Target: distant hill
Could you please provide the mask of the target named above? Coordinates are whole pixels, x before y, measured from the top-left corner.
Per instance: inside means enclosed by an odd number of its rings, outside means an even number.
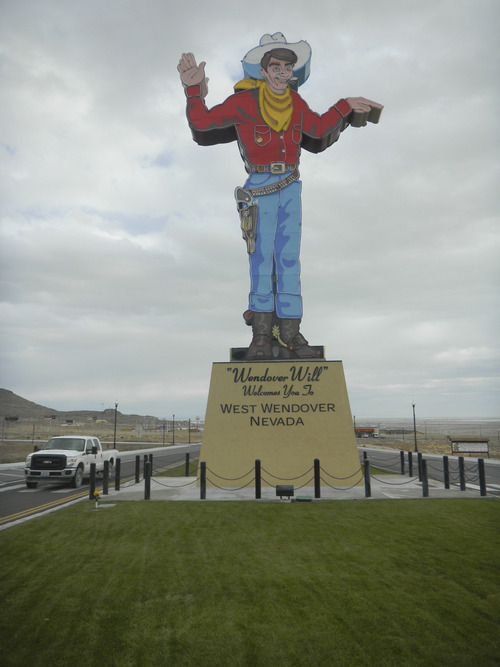
[[[105,419],[109,422],[114,420],[114,409],[110,408],[103,411],[96,410],[62,411],[35,403],[19,396],[7,389],[0,389],[0,419],[17,417],[19,421],[36,420],[47,418],[54,418],[64,420],[72,420],[81,422],[91,418],[100,419]],[[155,418],[151,416],[131,415],[125,415],[118,411],[117,413],[120,424],[129,423],[136,424],[138,420],[151,419]]]

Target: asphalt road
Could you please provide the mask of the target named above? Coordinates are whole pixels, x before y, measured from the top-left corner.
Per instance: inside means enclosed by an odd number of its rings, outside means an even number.
[[[89,491],[88,479],[78,490],[67,486],[45,483],[40,483],[36,489],[27,489],[24,478],[24,464],[13,464],[8,466],[0,466],[0,526],[21,519],[27,518],[48,510],[56,508],[84,497],[88,497]],[[153,453],[153,466],[154,470],[166,467],[178,462],[184,464],[186,452],[193,457],[199,457],[200,443],[188,445],[179,445],[163,448],[158,448],[121,453],[121,483],[125,483],[127,479],[135,479],[136,455],[140,455],[140,464],[141,480],[144,463],[144,456],[148,453]],[[114,473],[109,480],[109,487],[114,489]],[[102,478],[97,479],[97,488],[102,489]]]

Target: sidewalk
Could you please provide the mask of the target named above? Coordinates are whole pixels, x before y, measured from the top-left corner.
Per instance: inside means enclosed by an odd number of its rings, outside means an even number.
[[[252,485],[241,489],[222,489],[206,485],[206,500],[200,499],[200,488],[196,483],[196,479],[191,477],[169,478],[165,477],[157,478],[152,477],[151,482],[150,500],[171,501],[242,501],[265,502],[290,502],[277,496],[275,487],[262,487],[260,500],[255,499],[255,489]],[[334,488],[321,486],[321,499],[314,498],[314,487],[294,488],[294,499],[311,500],[315,502],[326,500],[408,499],[423,498],[422,483],[415,477],[410,478],[398,475],[389,475],[386,480],[371,478],[371,498],[366,498],[364,484],[351,488]],[[145,498],[144,479],[137,484],[128,482],[117,491],[110,485],[108,495],[101,495],[101,502],[116,501],[139,501]],[[480,498],[479,488],[474,487],[462,492],[456,485],[447,490],[442,483],[431,480],[429,484],[429,498]]]

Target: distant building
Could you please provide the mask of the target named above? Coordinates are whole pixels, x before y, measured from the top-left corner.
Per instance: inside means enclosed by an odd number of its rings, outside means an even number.
[[[355,434],[357,438],[365,438],[372,437],[379,438],[379,427],[355,427]]]

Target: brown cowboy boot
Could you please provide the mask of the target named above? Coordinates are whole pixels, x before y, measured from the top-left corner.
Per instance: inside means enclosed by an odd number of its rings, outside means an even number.
[[[253,338],[246,354],[246,360],[251,361],[268,360],[272,359],[272,331],[273,313],[250,311],[246,311],[243,315],[246,324],[252,326]]]
[[[280,337],[289,353],[292,358],[305,359],[321,358],[321,353],[309,346],[308,342],[300,332],[299,330],[301,319],[287,319],[280,319]]]

